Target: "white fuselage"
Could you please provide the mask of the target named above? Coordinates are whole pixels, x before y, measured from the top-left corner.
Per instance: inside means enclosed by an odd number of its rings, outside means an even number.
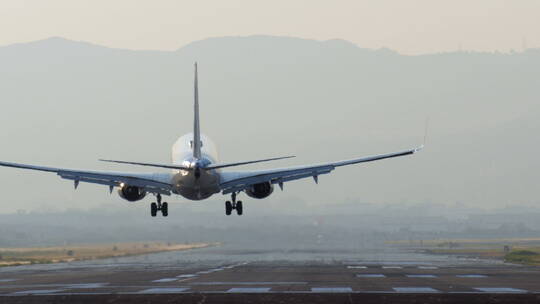
[[[174,144],[172,148],[172,164],[193,168],[193,170],[173,170],[173,174],[171,179],[171,183],[173,187],[173,192],[191,200],[202,200],[207,198],[214,194],[219,193],[220,189],[219,185],[220,181],[219,170],[208,170],[200,169],[218,161],[217,150],[211,140],[205,136],[201,135],[202,146],[200,159],[194,158],[192,146],[194,135],[190,133],[179,138]]]

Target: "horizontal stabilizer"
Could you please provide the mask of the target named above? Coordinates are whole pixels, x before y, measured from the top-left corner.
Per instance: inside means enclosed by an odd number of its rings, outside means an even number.
[[[272,158],[250,161],[232,163],[216,164],[211,164],[208,166],[203,169],[205,169],[209,170],[213,169],[217,169],[229,167],[238,166],[256,163],[263,162],[278,160],[292,158],[296,156],[285,156],[283,157]]]
[[[155,167],[172,169],[187,170],[191,170],[191,168],[183,166],[175,165],[162,164],[152,163],[132,162],[129,161],[113,160],[99,159],[100,161],[107,162],[125,164],[137,165],[144,166]]]

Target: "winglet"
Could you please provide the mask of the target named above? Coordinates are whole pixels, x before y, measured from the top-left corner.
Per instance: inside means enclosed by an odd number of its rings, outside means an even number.
[[[192,146],[193,152],[193,157],[200,160],[201,154],[201,146],[200,131],[199,108],[198,83],[198,79],[197,62],[195,62],[194,65],[194,119],[193,142]]]

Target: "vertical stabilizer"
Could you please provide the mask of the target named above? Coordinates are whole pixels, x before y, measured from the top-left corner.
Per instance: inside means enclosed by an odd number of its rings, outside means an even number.
[[[195,63],[194,88],[194,117],[193,142],[192,146],[193,150],[193,157],[200,160],[201,154],[201,147],[200,130],[199,111],[198,80],[197,67],[197,63]]]

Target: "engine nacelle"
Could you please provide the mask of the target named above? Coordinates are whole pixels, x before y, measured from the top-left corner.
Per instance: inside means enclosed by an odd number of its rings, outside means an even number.
[[[250,197],[260,199],[268,197],[273,191],[273,185],[269,182],[264,182],[266,183],[261,183],[252,185],[251,187],[245,190],[246,194]]]
[[[124,186],[118,190],[119,196],[126,200],[131,202],[138,201],[142,199],[146,196],[146,191],[145,191],[139,187],[138,187],[126,185]]]

